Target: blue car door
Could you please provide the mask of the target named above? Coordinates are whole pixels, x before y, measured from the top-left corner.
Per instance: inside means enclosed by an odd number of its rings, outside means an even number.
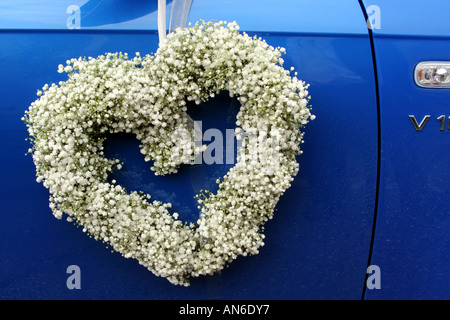
[[[48,191],[37,182],[32,158],[24,155],[30,147],[21,117],[44,85],[66,80],[57,70],[59,65],[72,58],[98,56],[106,52],[153,53],[158,49],[157,1],[81,0],[0,1],[0,128],[2,181],[0,195],[2,206],[0,229],[0,299],[327,299],[362,299],[365,289],[376,201],[379,146],[378,135],[377,92],[370,34],[364,11],[357,0],[214,1],[194,0],[187,21],[210,20],[236,21],[244,32],[264,38],[270,45],[285,47],[284,68],[294,67],[300,78],[310,85],[312,113],[317,117],[305,127],[303,154],[298,157],[300,170],[291,187],[281,198],[275,216],[265,227],[265,244],[258,255],[239,258],[220,273],[192,280],[190,288],[175,287],[165,279],[156,277],[134,260],[125,259],[102,242],[90,238],[73,224],[53,217],[48,204]],[[400,81],[406,81],[405,90],[419,91],[411,81],[398,79],[398,71],[380,64],[378,68],[382,98],[382,116],[397,117],[383,124],[383,142],[390,144],[391,155],[383,148],[384,163],[382,173],[399,171],[409,179],[382,178],[379,218],[376,237],[372,262],[381,266],[383,286],[389,282],[389,261],[404,258],[393,247],[412,240],[404,235],[382,235],[393,232],[392,224],[414,225],[417,242],[444,248],[444,244],[429,240],[427,225],[434,227],[433,232],[444,232],[442,221],[448,222],[447,211],[438,198],[444,199],[449,180],[445,171],[445,141],[450,137],[433,123],[419,133],[412,128],[407,114],[414,114],[419,121],[428,112],[435,118],[445,113],[443,92],[428,92],[441,106],[434,102],[422,107],[422,100],[407,100],[406,94],[393,90]],[[139,151],[139,142],[130,135],[116,135],[108,138],[105,148],[108,156],[120,159],[125,164],[114,178],[128,189],[151,193],[157,200],[173,202],[185,221],[195,221],[199,212],[193,197],[201,189],[214,187],[216,179],[227,172],[231,164],[203,164],[184,168],[177,176],[154,177]],[[235,116],[240,107],[238,101],[224,93],[188,112],[193,119],[202,121],[202,130],[217,129],[224,133],[235,126]],[[422,59],[445,59],[443,55],[426,55],[429,45],[439,45],[440,41],[423,41],[418,54],[402,66],[408,73],[413,63]],[[383,38],[387,46],[376,51],[377,58],[388,60],[402,56],[403,52]],[[80,272],[81,288],[69,288],[66,281],[74,271]],[[414,219],[420,213],[430,216],[430,222],[422,225],[422,219],[406,222],[404,218]],[[435,160],[429,161],[425,171],[420,159],[435,154]],[[395,203],[389,200],[391,190],[399,196]],[[172,1],[167,1],[168,20]],[[413,178],[426,173],[426,180]],[[383,109],[389,99],[389,112]],[[406,39],[405,46],[411,45],[411,39]]]

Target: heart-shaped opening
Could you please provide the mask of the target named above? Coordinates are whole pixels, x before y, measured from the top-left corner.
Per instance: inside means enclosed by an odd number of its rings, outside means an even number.
[[[108,179],[124,187],[128,192],[139,191],[152,195],[152,199],[173,204],[169,211],[173,213],[178,212],[180,220],[190,223],[195,223],[199,218],[198,202],[195,196],[199,194],[202,189],[215,193],[218,188],[217,179],[223,177],[236,162],[237,149],[238,143],[234,134],[230,134],[235,131],[236,116],[240,108],[240,103],[236,97],[230,97],[229,92],[225,91],[208,100],[197,105],[192,102],[187,104],[187,113],[194,121],[201,122],[202,136],[205,134],[203,142],[207,146],[207,150],[201,155],[201,161],[196,164],[182,164],[177,173],[163,176],[156,175],[150,169],[152,161],[146,162],[139,148],[140,142],[133,133],[119,133],[107,134],[104,143],[105,158],[118,159],[122,162],[122,168],[109,175]],[[212,161],[204,161],[203,157],[205,152],[205,156],[212,156]]]

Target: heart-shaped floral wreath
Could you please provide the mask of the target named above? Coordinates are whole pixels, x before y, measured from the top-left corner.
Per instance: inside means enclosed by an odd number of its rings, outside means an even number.
[[[279,198],[290,185],[299,168],[296,157],[300,152],[303,135],[300,129],[315,116],[310,113],[307,85],[282,67],[284,48],[270,46],[262,39],[239,32],[239,27],[235,22],[200,22],[185,28],[178,28],[163,41],[155,54],[142,57],[138,53],[130,60],[126,54],[110,53],[94,58],[68,59],[66,66],[60,65],[58,71],[68,73],[68,80],[38,90],[39,99],[33,102],[23,118],[27,125],[32,145],[31,152],[36,166],[37,178],[50,192],[50,208],[57,219],[67,214],[67,219],[83,226],[83,230],[95,238],[106,242],[125,257],[135,258],[156,275],[165,277],[174,284],[189,285],[189,278],[212,273],[221,269],[240,255],[255,254],[264,243],[263,224],[272,217]],[[244,142],[235,165],[218,182],[218,193],[205,192],[198,196],[200,215],[197,222],[188,224],[178,220],[178,213],[170,213],[171,204],[150,200],[150,196],[139,192],[128,193],[122,186],[108,180],[108,175],[121,167],[120,161],[105,158],[103,148],[106,133],[125,132],[134,133],[141,142],[141,150],[147,161],[153,160],[152,170],[157,174],[175,173],[181,164],[193,159],[203,149],[197,146],[186,148],[192,139],[180,139],[179,130],[190,132],[189,138],[194,134],[186,113],[186,101],[202,102],[224,90],[237,97],[241,104],[236,123],[236,131]],[[257,139],[250,143],[250,136],[262,136],[276,146],[271,148]]]

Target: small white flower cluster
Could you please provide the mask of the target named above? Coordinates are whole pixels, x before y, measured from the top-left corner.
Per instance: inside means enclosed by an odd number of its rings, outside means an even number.
[[[27,125],[32,145],[31,151],[37,172],[37,178],[50,192],[50,207],[55,216],[60,218],[65,214],[68,220],[83,226],[83,230],[95,238],[106,242],[126,257],[133,257],[156,275],[165,277],[174,284],[189,285],[189,278],[216,272],[241,255],[256,254],[264,242],[263,225],[272,216],[279,198],[289,186],[298,171],[296,157],[300,152],[303,134],[300,130],[313,116],[308,105],[307,85],[282,67],[284,49],[270,46],[260,38],[241,33],[236,22],[200,22],[169,34],[155,54],[142,57],[138,53],[130,60],[126,54],[110,53],[94,58],[80,58],[67,61],[66,66],[60,65],[58,72],[67,72],[69,80],[44,87],[23,118]],[[197,197],[201,213],[197,222],[189,224],[178,221],[178,214],[169,214],[170,204],[150,200],[150,195],[136,192],[129,193],[121,186],[107,180],[108,175],[121,167],[118,160],[106,159],[102,150],[106,132],[133,132],[141,142],[141,150],[147,161],[152,161],[155,174],[175,173],[180,164],[194,158],[203,148],[193,149],[191,154],[173,158],[174,150],[191,141],[180,141],[174,133],[181,129],[191,130],[186,112],[187,101],[194,101],[198,104],[224,90],[237,97],[242,105],[235,124],[241,133],[265,133],[278,141],[276,158],[261,156],[258,143],[246,143],[236,164],[218,183],[220,188],[216,194],[206,191]]]

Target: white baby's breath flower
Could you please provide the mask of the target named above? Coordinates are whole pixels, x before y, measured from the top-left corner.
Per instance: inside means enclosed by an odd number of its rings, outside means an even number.
[[[240,32],[237,22],[200,22],[185,28],[179,28],[169,35],[154,55],[141,56],[138,52],[132,60],[124,53],[110,53],[94,58],[71,59],[58,66],[58,73],[67,72],[69,79],[58,84],[46,85],[38,93],[39,98],[33,102],[23,118],[28,128],[32,143],[31,153],[36,167],[37,180],[50,190],[49,206],[56,218],[62,218],[63,214],[96,239],[105,241],[126,258],[133,258],[157,275],[165,277],[174,284],[188,285],[189,278],[213,273],[221,269],[237,257],[257,254],[264,243],[263,224],[271,218],[279,198],[290,185],[298,170],[296,155],[301,154],[300,145],[303,141],[303,134],[299,129],[314,117],[309,110],[307,85],[289,74],[282,66],[284,49],[270,46],[263,40]],[[242,143],[237,162],[224,177],[217,179],[219,187],[215,194],[205,190],[197,196],[201,215],[196,224],[184,224],[178,220],[178,213],[170,214],[171,204],[150,200],[150,195],[133,192],[129,193],[114,181],[108,182],[108,176],[112,171],[122,169],[119,160],[103,158],[102,136],[108,132],[133,132],[143,145],[141,151],[147,161],[154,161],[149,168],[159,175],[175,173],[181,164],[194,160],[199,153],[205,150],[205,146],[193,146],[194,131],[189,127],[186,115],[186,100],[201,103],[225,89],[242,103],[236,122],[236,133]],[[267,142],[258,140],[263,135]]]

